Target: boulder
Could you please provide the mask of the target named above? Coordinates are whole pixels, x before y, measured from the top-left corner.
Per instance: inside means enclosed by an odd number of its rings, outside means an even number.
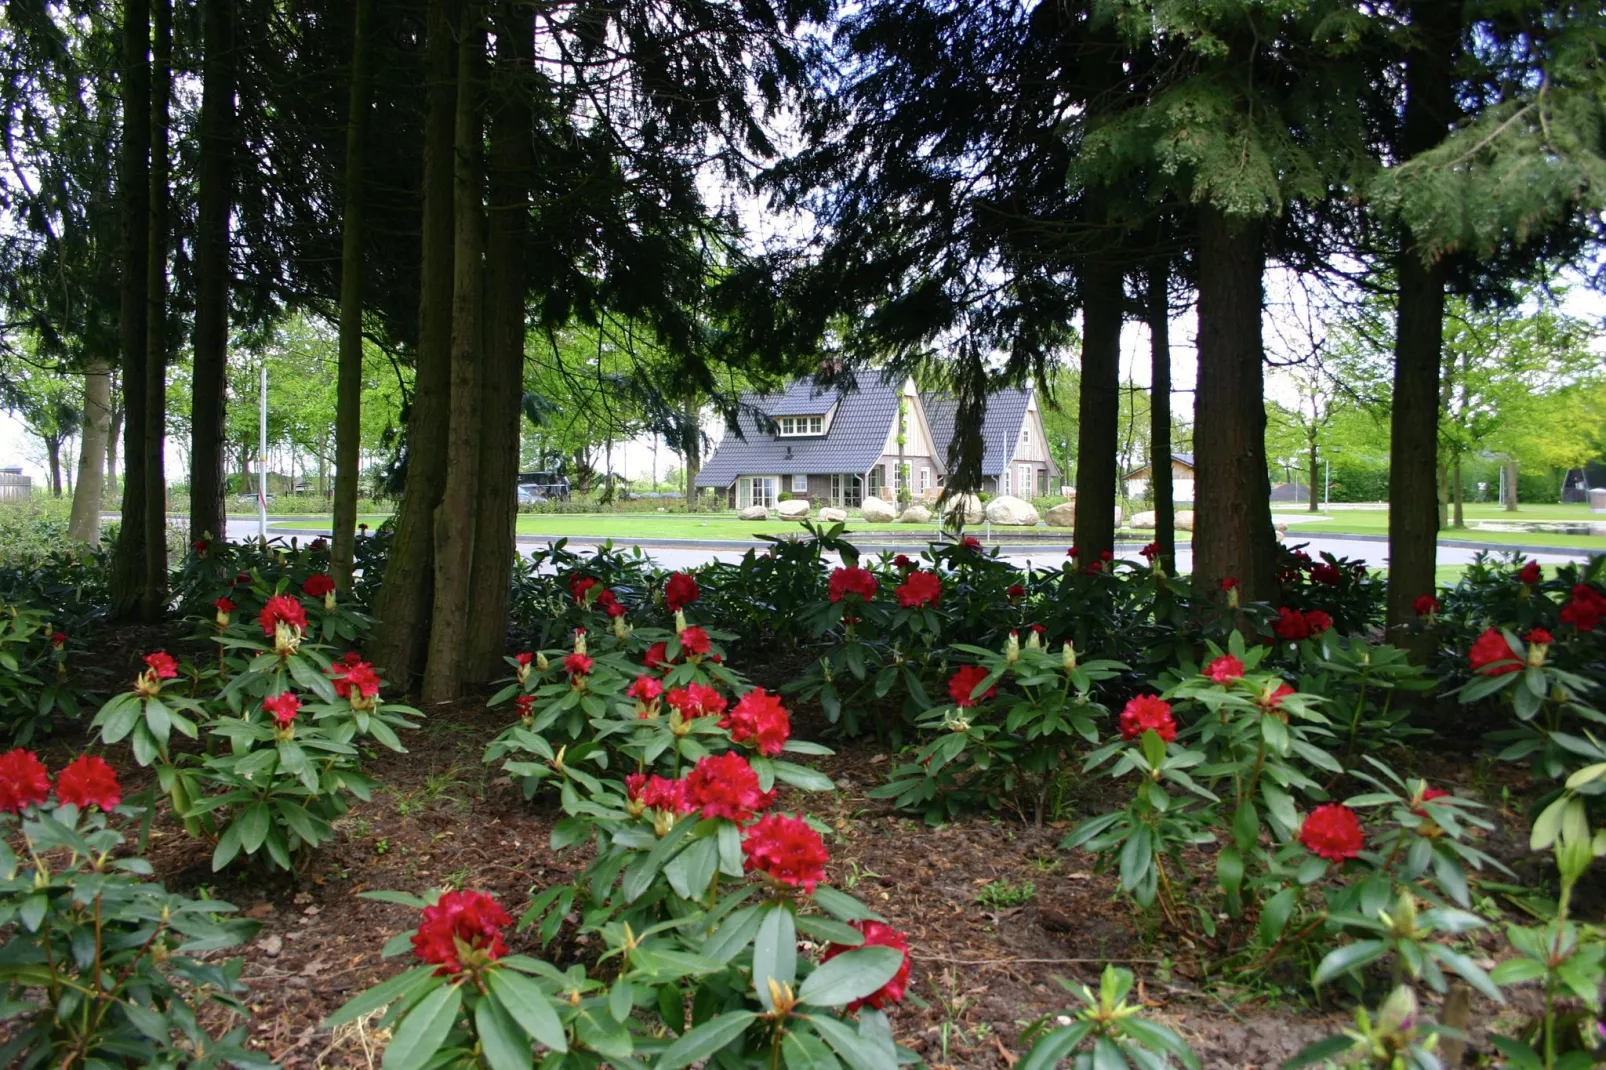
[[[890,523],[897,517],[897,511],[893,505],[877,497],[865,497],[862,502],[860,509],[861,515],[866,522],[873,523]]]
[[[1144,511],[1133,515],[1130,521],[1130,526],[1135,529],[1154,529],[1157,525],[1157,516],[1155,511]],[[1181,510],[1174,513],[1174,521],[1175,531],[1193,531],[1194,515],[1193,510]],[[1119,510],[1117,510],[1117,523],[1119,523]]]
[[[1003,495],[994,498],[987,503],[985,510],[986,519],[993,524],[1003,526],[1033,526],[1038,523],[1039,515],[1035,507],[1023,499],[1009,495]]]
[[[824,507],[819,511],[818,518],[820,522],[828,524],[846,522],[848,515],[845,510],[833,507]]]
[[[1053,506],[1044,515],[1044,522],[1050,527],[1069,528],[1074,527],[1076,506],[1073,500]]]
[[[898,518],[898,523],[915,524],[925,524],[930,522],[932,518],[931,511],[923,505],[917,504],[910,504]]]
[[[1113,524],[1118,530],[1121,526],[1123,518],[1123,511],[1119,506],[1115,506],[1113,513]]]
[[[953,495],[943,502],[942,509],[944,517],[952,517],[956,514],[962,515],[965,526],[981,523],[985,515],[980,498],[974,494]]]
[[[803,521],[808,519],[811,511],[811,503],[805,499],[789,499],[778,504],[776,511],[779,518],[784,520]]]
[[[768,519],[769,513],[767,508],[761,505],[754,505],[742,509],[738,514],[738,519],[746,521],[759,521]]]
[[[1130,526],[1135,529],[1154,529],[1157,525],[1157,515],[1155,511],[1143,511],[1133,515],[1130,519]]]
[[[1175,512],[1175,530],[1191,532],[1194,530],[1194,517],[1195,515],[1193,510],[1183,510]]]

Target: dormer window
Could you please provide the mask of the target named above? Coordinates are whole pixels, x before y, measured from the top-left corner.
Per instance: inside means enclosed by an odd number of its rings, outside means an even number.
[[[824,415],[813,415],[811,416],[782,416],[777,419],[780,437],[788,437],[823,434]]]
[[[1030,428],[1022,428],[1022,443],[1028,445],[1029,445],[1031,440],[1030,435]]]

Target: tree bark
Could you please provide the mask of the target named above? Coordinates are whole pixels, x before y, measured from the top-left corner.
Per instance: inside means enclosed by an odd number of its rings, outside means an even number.
[[[1309,462],[1309,474],[1307,491],[1308,505],[1308,512],[1315,513],[1319,511],[1317,494],[1318,480],[1319,448],[1313,431],[1308,450]]]
[[[1168,288],[1169,284],[1169,263],[1157,257],[1150,266],[1147,316],[1151,339],[1151,403],[1150,452],[1151,487],[1156,517],[1155,540],[1160,552],[1159,558],[1169,572],[1175,569],[1175,507],[1172,462],[1170,393],[1171,383]]]
[[[59,435],[45,436],[44,440],[47,452],[48,478],[50,493],[53,498],[62,498],[61,459],[60,455],[62,440]]]
[[[699,417],[699,408],[694,398],[688,398],[684,412],[684,434],[682,444],[682,454],[684,463],[686,486],[686,512],[692,512],[696,509],[697,493],[696,483],[701,467],[701,446]]]
[[[123,113],[119,168],[119,195],[123,234],[123,249],[120,306],[120,343],[124,399],[123,416],[125,471],[118,538],[113,557],[110,582],[112,616],[123,619],[139,615],[145,586],[147,486],[145,481],[143,439],[146,428],[147,293],[150,235],[150,157],[151,123],[150,0],[124,0],[121,75]],[[115,455],[110,456],[111,470],[115,472]]]
[[[1259,220],[1232,220],[1216,207],[1206,206],[1200,210],[1199,262],[1210,267],[1200,273],[1196,426],[1203,430],[1196,443],[1196,526],[1194,536],[1194,584],[1214,591],[1225,577],[1237,578],[1243,602],[1269,600],[1274,596],[1275,535],[1270,515],[1270,481],[1265,449],[1265,420],[1261,326],[1264,270],[1263,225]]]
[[[1435,490],[1438,462],[1439,390],[1446,270],[1441,261],[1425,262],[1408,228],[1401,225],[1395,269],[1399,285],[1391,426],[1388,627],[1395,641],[1416,618],[1414,601],[1434,589],[1439,517]],[[1404,117],[1400,157],[1407,160],[1439,144],[1454,121],[1453,73],[1462,6],[1433,0],[1414,0],[1410,7],[1414,46],[1406,57]]]
[[[476,539],[476,501],[479,485],[485,227],[481,167],[484,122],[481,72],[486,42],[482,8],[473,3],[466,12],[459,40],[454,187],[455,240],[448,425],[445,485],[434,523],[434,593],[427,659],[421,689],[423,702],[442,702],[456,697],[460,690],[467,651],[469,593]]]
[[[530,184],[535,164],[531,130],[533,118],[523,83],[534,61],[534,22],[518,3],[505,0],[496,9],[497,54],[488,168],[490,212],[486,246],[485,351],[481,396],[480,490],[476,501],[475,550],[471,579],[468,645],[464,668],[465,683],[483,683],[496,675],[505,649],[510,585],[516,548],[517,486],[520,447],[519,420],[523,380],[527,281],[525,266]]]
[[[200,118],[196,238],[196,303],[193,334],[190,482],[190,538],[225,539],[226,387],[230,288],[230,229],[235,135],[234,0],[203,0],[204,69]]]
[[[114,381],[111,385],[112,402],[111,419],[107,440],[106,467],[106,481],[108,489],[115,494],[120,492],[118,469],[119,446],[124,430],[124,409],[126,398],[119,401],[117,385]]]
[[[1504,510],[1508,512],[1519,512],[1518,482],[1519,467],[1517,460],[1509,460],[1505,465],[1507,488]]]
[[[1453,462],[1451,477],[1451,488],[1453,512],[1453,527],[1457,529],[1465,529],[1464,504],[1464,491],[1462,483],[1462,461],[1458,455]]]
[[[94,545],[99,541],[100,519],[103,506],[105,464],[108,450],[111,418],[110,391],[110,368],[105,360],[97,360],[90,363],[84,375],[85,402],[78,474],[69,523],[69,539],[74,542]]]
[[[1078,428],[1074,537],[1082,562],[1098,560],[1103,551],[1113,551],[1120,405],[1119,364],[1123,298],[1123,273],[1117,265],[1095,259],[1084,263],[1081,275],[1083,320]]]
[[[360,471],[361,399],[363,373],[364,191],[364,142],[370,93],[368,47],[372,0],[357,0],[350,76],[344,190],[336,420],[335,425],[335,491],[333,501],[331,563],[332,578],[341,590],[349,590],[353,573]],[[320,494],[324,492],[320,467]]]
[[[151,110],[152,132],[150,156],[150,229],[147,314],[146,413],[143,441],[146,494],[146,555],[140,615],[147,620],[157,620],[167,609],[167,509],[165,476],[166,382],[169,349],[167,260],[171,233],[169,174],[169,114],[172,91],[172,0],[154,0]]]
[[[427,639],[433,580],[433,526],[445,479],[452,331],[453,261],[453,169],[456,102],[456,37],[460,0],[430,0],[426,48],[427,110],[425,119],[419,343],[407,431],[407,475],[384,579],[375,607],[376,625],[370,651],[374,663],[385,671],[393,685],[409,690],[419,671]]]
[[[1438,529],[1442,530],[1449,527],[1450,519],[1449,507],[1450,495],[1450,480],[1448,467],[1442,463],[1436,464],[1435,475],[1436,479],[1435,494],[1437,503]]]

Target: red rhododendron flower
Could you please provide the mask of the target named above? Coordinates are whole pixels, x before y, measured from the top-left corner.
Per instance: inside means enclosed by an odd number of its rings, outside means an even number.
[[[704,716],[717,716],[723,714],[727,706],[727,700],[716,688],[699,683],[693,683],[685,688],[676,688],[669,691],[664,699],[667,704],[680,712],[684,718],[689,719]]]
[[[1113,552],[1109,550],[1100,551],[1100,560],[1106,562],[1112,561],[1114,557]]]
[[[828,585],[828,597],[831,602],[840,602],[845,595],[854,594],[864,601],[870,601],[874,596],[878,588],[878,582],[874,574],[863,568],[836,568],[831,574]]]
[[[515,710],[521,720],[530,720],[533,716],[533,710],[535,702],[535,696],[530,694],[520,694],[514,698]]]
[[[51,642],[54,649],[59,650],[65,646],[69,638],[66,633],[58,631],[52,634],[51,638]]]
[[[741,743],[752,740],[761,754],[772,756],[782,753],[790,732],[789,714],[778,696],[771,695],[761,688],[753,688],[744,694],[723,720],[718,723],[720,727],[728,729],[734,742]]]
[[[178,675],[177,663],[175,659],[164,651],[158,651],[144,656],[144,662],[158,679],[173,679]]]
[[[1437,614],[1440,610],[1441,606],[1438,600],[1431,594],[1424,594],[1416,598],[1413,604],[1413,609],[1418,617],[1428,617]]]
[[[18,748],[0,756],[0,812],[19,814],[29,806],[42,803],[48,798],[50,787],[48,771],[32,751]]]
[[[744,869],[749,872],[762,871],[777,882],[813,893],[818,883],[825,879],[825,864],[830,858],[821,837],[807,822],[799,818],[769,813],[747,828],[743,837]]]
[[[696,580],[687,573],[677,572],[670,577],[665,586],[665,602],[671,612],[678,611],[699,598],[700,592]]]
[[[640,800],[645,806],[678,814],[691,813],[696,807],[690,799],[686,780],[665,778],[655,774],[650,777],[641,789]]]
[[[565,671],[572,677],[581,677],[590,673],[594,664],[594,660],[586,654],[576,652],[565,656],[563,664]]]
[[[84,810],[94,805],[104,811],[111,811],[121,802],[121,790],[116,775],[111,766],[100,757],[86,754],[76,759],[61,771],[57,779],[57,794],[60,801]]]
[[[980,551],[982,547],[980,540],[972,536],[967,536],[962,540],[961,545],[963,549],[970,551]]]
[[[936,604],[941,596],[941,580],[935,573],[915,570],[907,575],[903,584],[894,590],[900,605],[905,608],[916,608]]]
[[[1219,586],[1222,591],[1230,591],[1240,586],[1240,580],[1236,577],[1228,576],[1220,580]]]
[[[231,613],[238,607],[228,597],[224,596],[219,598],[214,601],[213,605],[216,610],[222,613]]]
[[[1516,577],[1520,583],[1531,585],[1541,582],[1542,578],[1541,566],[1535,561],[1529,561],[1517,572]]]
[[[1078,557],[1078,547],[1074,545],[1067,549],[1066,554],[1068,558],[1074,558]]]
[[[534,658],[533,652],[520,652],[514,656],[514,660],[521,668],[528,668],[533,664]]]
[[[300,700],[291,692],[284,692],[280,694],[266,697],[263,701],[262,708],[272,715],[279,728],[286,728],[294,722],[301,706]]]
[[[1364,845],[1364,837],[1358,817],[1353,810],[1341,804],[1330,803],[1316,807],[1305,820],[1298,834],[1299,841],[1312,853],[1333,862],[1340,862],[1356,857]]]
[[[337,695],[344,699],[350,700],[354,691],[361,698],[374,698],[379,694],[381,680],[370,663],[363,661],[352,652],[342,660],[331,665],[328,671]]]
[[[1422,805],[1440,798],[1450,797],[1452,793],[1447,790],[1424,786],[1417,805],[1412,806],[1412,812],[1418,816],[1425,818],[1429,816]]]
[[[667,667],[670,663],[667,658],[667,642],[658,642],[651,645],[644,654],[643,663],[647,669],[658,669]]]
[[[1007,598],[1011,600],[1018,600],[1026,597],[1026,590],[1023,585],[1017,584],[1013,584],[1007,589],[1006,594]]]
[[[1309,637],[1309,627],[1303,614],[1299,611],[1286,606],[1279,608],[1279,619],[1273,623],[1274,632],[1282,639],[1290,641],[1298,641]]]
[[[948,686],[949,693],[955,703],[961,707],[974,707],[978,701],[993,698],[997,692],[996,684],[977,699],[971,696],[974,691],[989,674],[985,668],[975,665],[966,665],[959,668],[950,679]]]
[[[1139,739],[1147,730],[1154,730],[1164,742],[1175,741],[1177,729],[1170,704],[1156,695],[1139,695],[1128,701],[1119,718],[1120,731],[1125,740]]]
[[[1244,672],[1244,666],[1241,660],[1230,654],[1224,654],[1212,660],[1205,669],[1205,674],[1214,682],[1218,684],[1225,684],[1234,679],[1241,678]]]
[[[1160,548],[1156,542],[1151,542],[1140,549],[1140,555],[1151,562],[1160,555]]]
[[[238,573],[233,583],[234,586],[249,586],[252,582],[252,577],[247,573]]]
[[[626,689],[626,695],[645,704],[649,703],[661,696],[663,692],[663,686],[660,680],[650,675],[642,674]]]
[[[724,818],[743,824],[772,804],[776,793],[760,791],[759,777],[744,757],[734,751],[702,758],[684,780],[690,806],[699,810],[704,818]]]
[[[1258,704],[1265,710],[1272,710],[1280,707],[1283,698],[1296,693],[1295,689],[1285,683],[1279,683],[1275,689],[1268,690],[1261,695]]]
[[[305,631],[307,624],[305,609],[299,600],[289,595],[279,594],[269,598],[259,616],[259,622],[265,635],[270,638],[274,637],[277,625],[281,622],[292,628]]]
[[[1294,550],[1291,555],[1294,560],[1302,567],[1309,567],[1312,563],[1312,559],[1306,551],[1302,550]]]
[[[335,591],[335,586],[333,578],[326,574],[316,574],[308,577],[303,586],[304,593],[310,597],[320,599]]]
[[[710,649],[710,640],[705,630],[698,626],[687,626],[680,634],[679,639],[682,653],[687,656],[698,656],[707,654]]]
[[[1332,620],[1329,614],[1321,610],[1310,610],[1304,614],[1306,625],[1310,636],[1314,637],[1323,633],[1332,627]]]
[[[576,605],[585,602],[587,593],[600,582],[594,577],[576,575],[570,578],[570,587]]]
[[[878,1010],[902,1001],[908,988],[911,959],[906,936],[884,923],[877,921],[856,921],[848,923],[864,934],[863,946],[883,946],[893,948],[903,953],[903,962],[895,976],[873,994],[847,1004],[847,1011],[852,1014],[866,1004]],[[832,944],[828,946],[822,957],[822,964],[842,953],[856,949],[853,945]]]
[[[1570,602],[1560,611],[1560,619],[1565,623],[1572,624],[1579,632],[1591,632],[1597,628],[1606,616],[1606,597],[1587,584],[1578,584],[1572,589]]]
[[[1311,573],[1311,577],[1314,582],[1332,586],[1340,584],[1342,580],[1342,572],[1335,566],[1326,562],[1313,566]]]
[[[1499,629],[1489,628],[1483,632],[1473,644],[1468,655],[1469,664],[1473,672],[1488,675],[1499,675],[1521,671],[1522,666],[1518,656]]]
[[[1551,634],[1548,630],[1541,628],[1533,628],[1524,637],[1525,643],[1532,645],[1548,645],[1553,642],[1553,638]]]
[[[198,554],[203,554],[209,549],[209,544],[205,539],[195,540],[192,544],[192,549]]]
[[[626,611],[625,607],[620,603],[615,593],[609,589],[604,589],[597,596],[594,603],[597,608],[606,612],[609,617],[616,617],[624,615]]]
[[[425,908],[412,941],[417,958],[437,966],[436,975],[458,974],[464,969],[463,950],[470,950],[484,959],[497,960],[508,951],[501,930],[513,921],[494,898],[477,890],[447,891],[436,903]]]
[[[893,561],[894,566],[901,570],[907,570],[915,567],[914,561],[905,554],[897,554]]]

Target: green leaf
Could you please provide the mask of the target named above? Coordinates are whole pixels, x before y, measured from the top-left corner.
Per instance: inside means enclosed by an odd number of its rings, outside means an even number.
[[[1259,924],[1257,930],[1257,939],[1262,947],[1270,948],[1283,934],[1296,902],[1296,891],[1292,888],[1283,888],[1263,905]]]
[[[1316,970],[1312,980],[1313,985],[1319,986],[1336,977],[1362,967],[1383,957],[1388,951],[1388,943],[1382,940],[1362,940],[1335,949],[1326,955]]]
[[[834,784],[829,777],[813,769],[781,760],[772,761],[776,778],[782,782],[806,791],[815,792],[827,792],[834,789]]]
[[[1054,1030],[1038,1039],[1014,1070],[1053,1070],[1079,1046],[1092,1029],[1092,1023],[1080,1022],[1069,1026]]]
[[[1328,1062],[1349,1051],[1356,1046],[1357,1041],[1346,1035],[1328,1037],[1308,1045],[1291,1058],[1282,1064],[1282,1070],[1297,1070],[1304,1067]]]
[[[455,1024],[462,1005],[462,990],[454,985],[442,985],[424,998],[405,1016],[393,1032],[392,1040],[386,1049],[382,1065],[385,1070],[422,1070],[444,1043]]]
[[[753,982],[756,994],[767,1010],[774,1009],[767,982],[772,978],[778,983],[791,985],[796,978],[797,944],[795,922],[790,909],[784,904],[773,904],[765,908],[765,914],[755,938],[753,953]]]
[[[837,889],[823,885],[818,887],[810,897],[813,903],[838,919],[844,921],[874,920],[879,921],[885,920],[882,916],[871,910],[854,897]]]
[[[239,837],[241,845],[247,854],[252,854],[260,848],[267,835],[271,819],[266,803],[256,802],[246,806],[234,823],[239,827]]]
[[[1498,963],[1489,973],[1490,980],[1500,985],[1512,985],[1542,979],[1547,971],[1545,964],[1526,957],[1514,957]]]
[[[682,1035],[661,1054],[655,1070],[678,1070],[710,1057],[740,1037],[758,1016],[751,1011],[738,1011],[717,1016]]]
[[[489,990],[514,1019],[535,1041],[560,1054],[568,1051],[566,1031],[548,998],[534,981],[513,971],[499,969],[489,972]]]
[[[533,1063],[531,1048],[528,1039],[503,1006],[495,1000],[487,998],[478,1000],[474,1010],[475,1027],[481,1046],[482,1053],[491,1070],[529,1070]]]
[[[1231,897],[1237,895],[1241,887],[1244,871],[1244,865],[1242,857],[1236,849],[1231,847],[1223,847],[1217,855],[1217,871],[1218,881],[1224,893]]]
[[[841,953],[819,967],[804,980],[798,992],[801,1001],[824,1007],[837,1007],[867,996],[877,991],[897,974],[904,961],[904,953],[891,947],[872,946]]]
[[[836,1052],[854,1070],[896,1070],[897,1064],[896,1058],[890,1058],[881,1050],[838,1019],[822,1014],[806,1016],[806,1019]]]
[[[1235,811],[1232,823],[1234,840],[1240,852],[1247,853],[1254,847],[1258,838],[1259,826],[1258,813],[1252,800],[1246,799]]]

